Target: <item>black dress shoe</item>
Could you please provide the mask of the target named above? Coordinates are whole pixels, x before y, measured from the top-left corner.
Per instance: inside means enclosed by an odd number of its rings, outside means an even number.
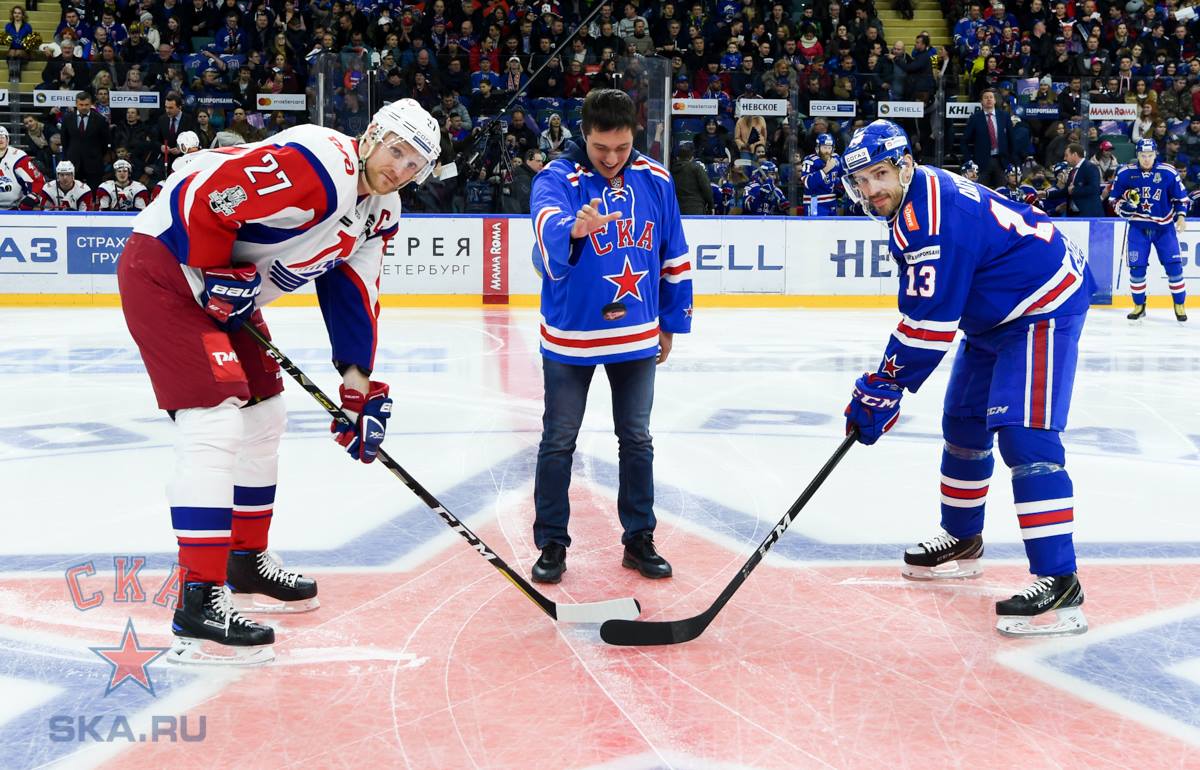
[[[653,532],[646,531],[637,534],[625,544],[622,566],[639,571],[644,577],[655,579],[670,577],[672,573],[672,566],[656,551],[653,541]]]
[[[562,544],[552,542],[543,547],[539,558],[532,569],[532,581],[540,583],[559,583],[565,568],[566,548]]]

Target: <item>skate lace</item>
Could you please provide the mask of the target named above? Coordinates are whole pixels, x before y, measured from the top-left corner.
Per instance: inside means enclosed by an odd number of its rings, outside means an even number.
[[[222,584],[213,586],[211,596],[211,604],[213,611],[219,615],[224,621],[226,634],[233,623],[246,627],[253,625],[252,621],[240,615],[234,608],[231,594],[227,586]]]
[[[957,538],[944,531],[930,539],[920,543],[920,547],[929,552],[935,552],[947,549],[959,542]]]
[[[1041,577],[1030,586],[1018,595],[1024,599],[1029,599],[1038,594],[1050,590],[1053,584],[1053,577]]]
[[[300,574],[283,568],[281,559],[272,552],[263,550],[258,556],[258,568],[261,575],[266,579],[284,583],[293,589]]]

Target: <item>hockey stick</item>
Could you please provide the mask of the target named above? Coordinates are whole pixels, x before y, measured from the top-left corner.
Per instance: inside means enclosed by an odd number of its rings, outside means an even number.
[[[534,588],[508,565],[462,522],[453,515],[413,477],[381,448],[377,456],[379,461],[395,475],[451,528],[466,540],[468,544],[499,571],[527,597],[554,620],[570,623],[598,623],[612,619],[634,619],[640,612],[640,604],[632,597],[588,603],[564,604],[552,601]],[[266,353],[293,377],[339,424],[353,427],[355,423],[283,353],[254,326],[247,324],[242,327],[262,346]]]
[[[604,622],[600,629],[600,636],[607,644],[623,646],[641,646],[677,644],[690,641],[701,635],[744,582],[770,549],[780,538],[800,511],[814,495],[857,439],[857,429],[853,429],[774,528],[709,608],[700,614],[690,618],[672,621],[642,621],[623,619],[615,619]]]

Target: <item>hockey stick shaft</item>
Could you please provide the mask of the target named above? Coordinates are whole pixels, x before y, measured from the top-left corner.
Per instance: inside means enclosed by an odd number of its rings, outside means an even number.
[[[600,629],[601,637],[606,643],[627,646],[660,645],[680,643],[692,640],[701,634],[737,591],[775,543],[779,540],[799,513],[819,489],[858,438],[858,428],[853,428],[805,489],[709,608],[699,615],[688,619],[673,621],[646,621],[614,620],[605,622]]]
[[[456,517],[384,450],[380,449],[376,458],[396,476],[452,529],[528,598],[553,619],[575,622],[600,622],[588,614],[586,605],[559,605],[539,592],[517,573],[493,550],[486,545],[475,533]],[[356,423],[312,381],[299,368],[293,361],[251,324],[245,324],[243,328],[263,347],[264,351],[292,376],[325,410],[338,424],[354,428]],[[632,598],[598,603],[594,606],[597,614],[606,614],[610,617],[636,616],[641,607]]]

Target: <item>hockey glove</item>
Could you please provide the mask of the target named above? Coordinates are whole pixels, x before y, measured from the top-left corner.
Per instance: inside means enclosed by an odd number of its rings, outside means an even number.
[[[355,422],[353,427],[334,421],[330,427],[336,442],[347,448],[347,452],[355,459],[368,464],[374,461],[385,435],[387,421],[390,416],[393,403],[389,396],[389,387],[385,383],[370,381],[368,394],[344,385],[340,387],[341,407]]]
[[[241,265],[224,268],[211,268],[204,272],[205,285],[201,298],[205,312],[211,316],[220,328],[228,332],[235,332],[255,311],[255,300],[261,289],[261,279],[253,265]]]
[[[856,381],[851,403],[845,409],[847,436],[853,427],[858,427],[858,442],[868,445],[875,443],[882,435],[892,428],[898,419],[902,389],[897,383],[876,374],[865,374]]]

